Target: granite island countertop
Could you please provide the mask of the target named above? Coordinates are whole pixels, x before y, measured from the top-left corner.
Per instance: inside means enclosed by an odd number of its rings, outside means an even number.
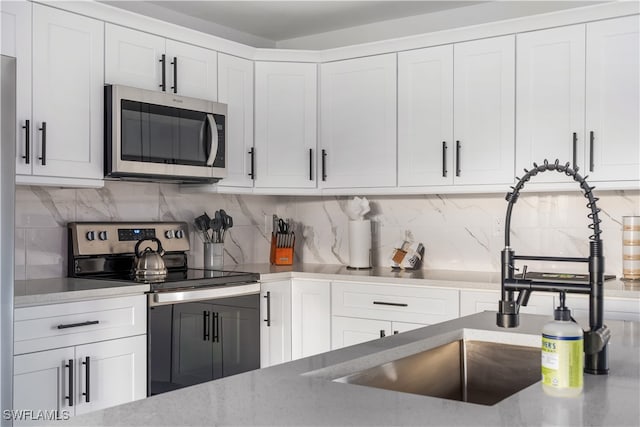
[[[576,398],[556,398],[546,395],[538,382],[491,406],[481,405],[335,382],[332,379],[436,346],[468,331],[495,339],[522,344],[540,345],[539,331],[550,317],[521,314],[521,327],[507,330],[495,326],[495,312],[484,312],[302,359],[190,387],[73,418],[67,421],[67,425],[98,426],[166,426],[257,425],[335,426],[341,425],[381,426],[398,425],[465,425],[509,426],[566,425],[637,426],[640,422],[640,324],[633,322],[608,322],[613,334],[609,349],[610,376],[585,375],[583,394]]]

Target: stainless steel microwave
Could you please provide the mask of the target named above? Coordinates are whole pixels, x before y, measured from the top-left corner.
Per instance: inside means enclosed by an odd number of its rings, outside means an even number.
[[[202,183],[213,183],[226,176],[226,125],[227,105],[223,104],[161,92],[116,85],[105,85],[105,177],[124,179]]]

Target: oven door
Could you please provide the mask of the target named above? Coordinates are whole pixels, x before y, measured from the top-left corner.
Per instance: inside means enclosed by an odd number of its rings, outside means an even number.
[[[107,122],[104,127],[108,130],[106,137],[107,149],[106,175],[114,177],[157,177],[180,180],[213,181],[226,176],[226,105],[217,103],[158,92],[119,86],[105,86]]]

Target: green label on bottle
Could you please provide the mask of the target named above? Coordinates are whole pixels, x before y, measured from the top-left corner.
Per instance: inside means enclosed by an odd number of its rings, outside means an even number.
[[[544,385],[557,388],[571,388],[582,387],[583,383],[583,368],[584,364],[583,341],[583,337],[561,337],[543,334],[542,337],[542,381]]]

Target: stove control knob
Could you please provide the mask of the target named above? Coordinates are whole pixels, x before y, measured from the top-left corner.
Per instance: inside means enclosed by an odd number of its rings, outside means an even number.
[[[92,241],[95,240],[95,231],[88,231],[86,234],[86,238],[88,241]]]
[[[180,229],[178,230],[176,230],[175,234],[176,238],[180,239],[184,237],[184,231]]]
[[[174,237],[174,233],[173,230],[169,230],[165,231],[165,237],[168,239],[172,239]]]
[[[108,239],[108,235],[107,231],[100,231],[98,234],[98,238],[103,241],[107,240]]]

